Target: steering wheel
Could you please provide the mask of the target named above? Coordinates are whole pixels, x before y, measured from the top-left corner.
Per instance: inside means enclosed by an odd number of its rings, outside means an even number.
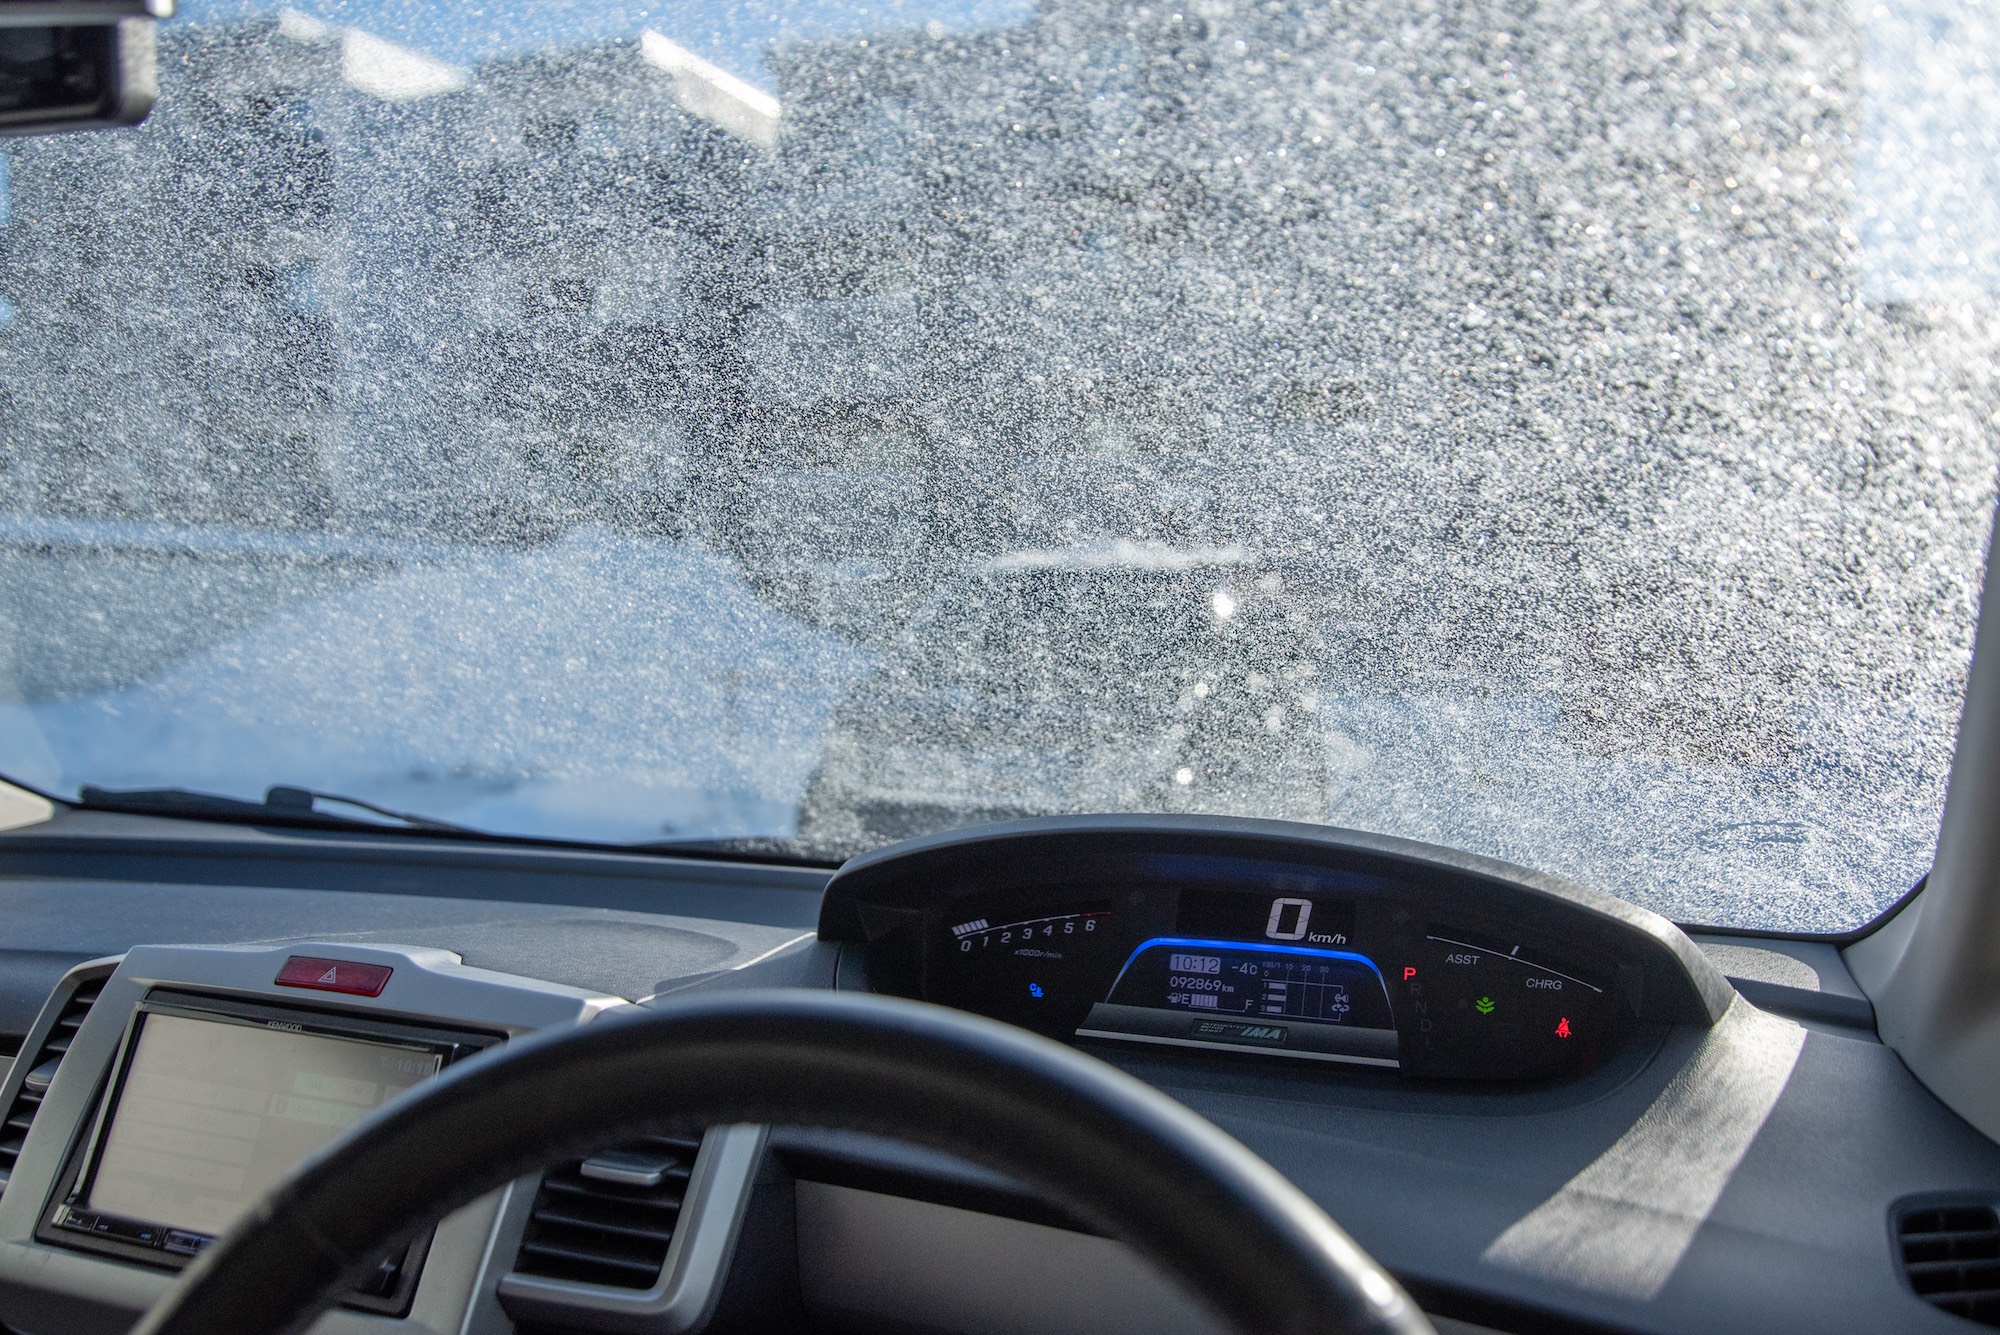
[[[365,1121],[305,1164],[190,1266],[176,1286],[134,1327],[134,1335],[275,1335],[303,1330],[402,1235],[530,1171],[638,1134],[686,1132],[741,1121],[875,1132],[954,1153],[1022,1181],[1104,1233],[1132,1245],[1244,1335],[1432,1335],[1415,1302],[1304,1194],[1240,1143],[1165,1095],[1093,1057],[1011,1026],[923,1003],[871,996],[790,990],[736,992],[614,1013],[589,1024],[522,1038],[453,1067]]]

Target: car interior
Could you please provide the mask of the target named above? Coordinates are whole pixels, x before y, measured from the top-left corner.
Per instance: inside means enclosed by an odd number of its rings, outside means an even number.
[[[16,0],[0,14],[0,881],[0,1331],[9,1335],[1187,1332],[1626,1335],[1960,1332],[2000,1326],[2000,609],[1991,604],[1998,277],[1971,296],[1877,298],[1852,272],[1942,283],[1897,233],[1821,219],[1814,187],[1690,191],[1697,137],[1872,171],[1853,139],[1929,88],[1946,107],[1999,106],[1976,14],[1905,4],[1870,35],[1807,4],[1714,15],[1649,4],[1188,5],[631,6]],[[1319,276],[1390,263],[1329,241],[1365,212],[1430,239],[1373,340],[1341,325],[1356,365],[1437,315],[1439,385],[1496,320],[1556,321],[1451,267],[1498,245],[1503,276],[1602,239],[1553,201],[1514,237],[1474,151],[1462,218],[1396,210],[1447,154],[1447,122],[1503,156],[1520,133],[1682,227],[1737,229],[1650,295],[1565,277],[1595,331],[1694,330],[1564,362],[1582,407],[1626,443],[1577,452],[1535,423],[1551,339],[1493,348],[1505,372],[1438,403],[1533,445],[1487,469],[1381,384],[1262,370],[1305,317],[1230,364],[1235,297],[1163,315],[1144,300],[1167,267]],[[876,280],[949,233],[971,250],[946,297],[910,278],[915,329],[961,328],[920,355],[970,388],[940,408],[889,403],[898,295]],[[1803,242],[1861,256],[1803,277],[1876,371],[1815,362],[1776,408],[1807,298],[1770,296],[1787,208]],[[1130,230],[1102,233],[1056,185],[1128,104],[1158,156],[1138,193],[1089,196]],[[1713,441],[1770,431],[1876,479],[1915,458],[1894,502],[1827,483],[1797,524],[1781,466]],[[1316,205],[1279,160],[1335,123],[1265,112],[1318,81],[1355,135]],[[1665,367],[1740,329],[1769,374],[1738,401]],[[628,315],[640,240],[686,245],[675,314]],[[1107,363],[1202,362],[1145,383],[1043,373],[1077,347],[1144,325]],[[641,487],[606,460],[669,451],[651,413],[687,415],[687,477]],[[471,325],[486,253],[507,256],[523,322]],[[1850,544],[1790,584],[1730,564],[1823,540]],[[1932,208],[1911,165],[1855,211]],[[1975,218],[2000,142],[1970,117],[1986,174],[1935,216]],[[1683,489],[1642,517],[1607,498],[1632,478]],[[1968,224],[1935,243],[1969,273],[1993,238]],[[1552,94],[1551,70],[1629,111],[1584,130],[1591,97]],[[1641,274],[1670,248],[1632,241],[1603,271]],[[857,124],[896,143],[894,171],[841,138]],[[1907,27],[1930,63],[1875,78]],[[316,398],[262,375],[282,362],[335,387]],[[590,210],[643,177],[647,214]],[[1710,121],[1631,118],[1685,95]],[[1106,306],[1093,335],[1033,324]],[[1393,518],[1464,502],[1460,529]],[[1862,414],[1821,431],[1812,394]],[[906,208],[941,230],[891,245]]]

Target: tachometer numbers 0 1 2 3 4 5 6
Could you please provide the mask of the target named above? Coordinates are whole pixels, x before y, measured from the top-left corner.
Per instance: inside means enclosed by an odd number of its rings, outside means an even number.
[[[1054,1036],[1070,1035],[1092,1004],[1102,999],[1124,946],[1116,937],[1110,905],[1028,916],[945,918],[929,959],[926,994],[929,999],[999,1019]]]
[[[1109,910],[1066,913],[1019,920],[996,925],[983,918],[952,925],[951,932],[958,953],[969,954],[995,949],[1018,951],[1019,947],[1076,942],[1079,937],[1088,939],[1100,931],[1111,916]]]

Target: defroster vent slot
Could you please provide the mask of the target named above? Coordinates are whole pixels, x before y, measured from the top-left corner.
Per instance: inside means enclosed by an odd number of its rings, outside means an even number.
[[[1988,1325],[2000,1326],[2000,1215],[1993,1203],[1960,1199],[1905,1202],[1898,1210],[1895,1234],[1906,1279],[1919,1297],[1944,1310]]]

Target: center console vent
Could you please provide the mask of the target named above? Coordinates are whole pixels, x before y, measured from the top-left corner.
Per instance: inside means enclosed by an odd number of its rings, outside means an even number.
[[[7,1085],[15,1087],[0,1132],[0,1193],[4,1193],[35,1117],[60,1064],[114,968],[115,961],[81,967],[66,976],[48,1002],[29,1039],[33,1047],[24,1047],[13,1069],[20,1073],[17,1085],[10,1075]],[[53,1010],[54,1020],[46,1019]]]
[[[515,1266],[515,1273],[615,1289],[650,1290],[659,1280],[678,1222],[700,1143],[698,1138],[652,1137],[548,1170],[533,1206]]]
[[[1896,1214],[1896,1237],[1904,1274],[1915,1294],[1945,1311],[1991,1326],[2000,1326],[2000,1215],[1991,1201],[1976,1201],[1959,1198],[1904,1202]]]
[[[702,1328],[716,1308],[762,1159],[765,1134],[761,1126],[733,1125],[714,1127],[703,1137],[650,1137],[547,1169],[525,1211],[517,1201],[508,1212],[523,1228],[513,1270],[501,1278],[498,1288],[502,1308],[523,1331],[650,1331],[663,1335],[682,1335]]]

